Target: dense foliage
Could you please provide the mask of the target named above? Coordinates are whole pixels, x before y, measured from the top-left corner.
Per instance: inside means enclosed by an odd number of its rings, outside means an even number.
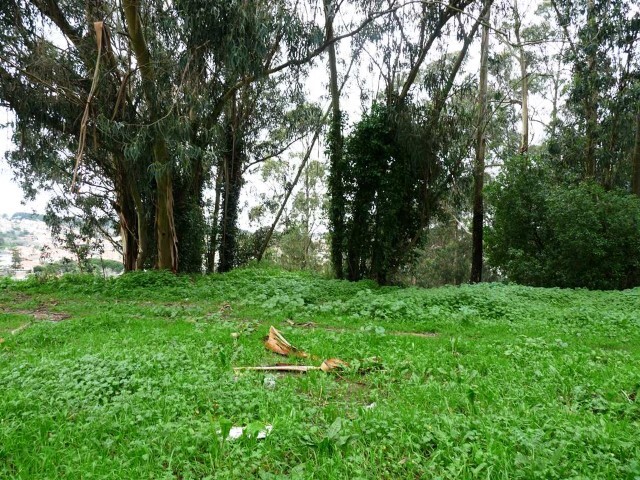
[[[618,190],[606,190],[594,183],[567,185],[553,180],[551,167],[543,159],[533,156],[519,156],[508,162],[489,192],[493,218],[487,241],[487,252],[491,263],[502,270],[511,281],[538,286],[583,287],[598,289],[622,289],[637,286],[640,282],[640,198]]]
[[[640,473],[637,427],[640,416],[638,365],[640,361],[640,291],[592,292],[486,284],[428,290],[378,287],[372,282],[330,281],[304,274],[264,269],[246,269],[208,277],[134,272],[115,279],[69,276],[52,281],[0,282],[0,338],[0,377],[0,478],[100,477],[105,478],[444,478],[636,478]],[[261,342],[270,324],[278,327],[290,342],[321,358],[340,357],[352,367],[338,376],[313,371],[305,375],[267,375],[257,372],[234,373],[231,367],[275,364],[284,360],[265,350]],[[263,441],[248,436],[225,442],[221,434],[231,426],[248,426],[253,435],[268,423],[274,431]],[[383,369],[366,370],[372,356],[378,357]],[[289,360],[301,363],[315,362],[309,359]]]
[[[396,116],[397,111],[375,103],[372,108],[355,127],[345,145],[346,171],[345,176],[347,205],[346,258],[348,277],[353,280],[371,278],[383,284],[387,282],[388,275],[397,271],[412,241],[418,232],[420,221],[419,203],[417,199],[420,193],[420,183],[416,182],[419,166],[407,144],[401,141],[399,129],[404,129],[407,137],[417,139],[412,131],[416,127],[410,122],[404,121]]]
[[[28,196],[42,190],[56,191],[48,209],[47,221],[56,229],[82,230],[82,237],[119,236],[126,271],[154,267],[176,271],[201,272],[205,250],[220,251],[219,267],[224,271],[234,266],[239,196],[246,165],[280,150],[280,142],[288,143],[319,122],[297,109],[306,102],[300,95],[299,80],[305,77],[300,67],[321,52],[322,33],[308,14],[297,9],[293,2],[206,2],[187,0],[166,4],[132,0],[116,5],[111,2],[49,2],[12,0],[0,6],[0,102],[15,114],[13,141],[17,147],[6,156]],[[217,192],[215,211],[205,218],[204,190],[214,184]],[[285,82],[294,88],[281,89],[278,82]]]
[[[449,3],[390,0],[315,0],[303,3],[291,0],[181,0],[167,4],[147,0],[99,1],[9,0],[0,4],[0,107],[10,110],[14,146],[6,159],[29,198],[44,190],[54,192],[45,217],[56,239],[81,261],[99,253],[105,236],[121,250],[125,270],[168,269],[177,272],[228,271],[252,259],[275,258],[288,267],[332,270],[337,278],[370,279],[385,285],[410,279],[421,284],[463,281],[468,244],[472,250],[472,282],[483,279],[483,226],[488,219],[483,204],[484,184],[512,155],[544,151],[551,171],[542,188],[549,196],[520,190],[530,212],[514,212],[520,224],[507,227],[500,209],[491,243],[494,271],[511,279],[534,284],[615,288],[637,285],[639,277],[633,243],[614,240],[612,231],[636,240],[635,228],[620,215],[608,220],[603,211],[619,212],[628,201],[621,192],[640,193],[640,14],[631,0],[539,0],[525,4],[516,0],[453,0]],[[544,225],[554,238],[530,250],[512,245],[513,239],[532,237],[538,214],[545,214]],[[293,175],[278,175],[280,184],[269,193],[262,183],[272,164]],[[341,102],[344,87],[359,90],[360,108]],[[566,218],[553,206],[564,201],[576,206]],[[480,65],[467,60],[481,37]],[[510,202],[499,197],[505,189],[496,188],[492,200],[503,207]],[[324,173],[311,182],[310,165]],[[618,259],[632,259],[626,268]]]

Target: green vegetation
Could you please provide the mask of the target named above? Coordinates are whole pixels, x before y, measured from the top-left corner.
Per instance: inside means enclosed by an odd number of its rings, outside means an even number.
[[[306,274],[252,268],[214,276],[177,276],[166,273],[131,273],[115,279],[70,275],[55,279],[0,282],[0,338],[0,478],[591,478],[632,479],[640,477],[640,372],[640,289],[612,292],[548,289],[490,284],[424,290],[378,287],[370,281],[354,283],[327,280]],[[288,340],[319,358],[339,357],[352,365],[342,374],[275,375],[275,387],[258,371],[234,375],[233,366],[271,365],[284,360],[265,350],[261,342],[270,324],[279,328]],[[222,441],[220,432],[235,424],[256,431],[269,423],[274,429],[265,440],[243,437],[234,441]],[[383,368],[366,370],[366,359],[379,356]],[[294,359],[290,362],[320,364],[318,359]],[[407,331],[433,335],[412,336]]]
[[[20,250],[16,247],[15,247],[11,249],[11,269],[15,270],[23,268],[22,267],[22,258],[20,252]]]
[[[82,273],[77,263],[68,258],[64,258],[55,262],[50,262],[43,265],[38,265],[33,268],[33,273],[42,279],[67,274],[75,274]],[[94,258],[86,259],[83,266],[85,273],[92,273],[96,275],[107,275],[112,276],[123,272],[124,268],[122,263],[114,260]]]
[[[491,265],[500,268],[510,280],[523,284],[538,286],[583,287],[595,289],[622,289],[637,286],[640,282],[640,197],[618,190],[607,190],[594,183],[567,184],[556,180],[553,167],[547,158],[520,156],[510,160],[489,190],[489,200],[492,204],[494,214],[487,240],[487,251]]]
[[[13,230],[5,232],[0,232],[0,248],[10,249],[18,245],[24,245],[24,238],[25,232]]]
[[[125,271],[164,269],[177,273],[226,272],[249,261],[274,260],[286,268],[332,271],[337,279],[373,280],[384,286],[407,282],[431,286],[502,278],[535,286],[627,288],[640,286],[637,200],[640,195],[640,18],[636,0],[458,0],[451,5],[422,1],[321,0],[300,9],[299,1],[185,0],[174,2],[124,0],[115,8],[102,8],[102,2],[25,0],[0,3],[0,104],[11,113],[11,147],[5,156],[12,175],[29,200],[46,190],[49,199],[45,215],[18,213],[13,219],[45,219],[55,244],[70,252],[83,272],[92,270],[85,259],[103,254],[105,242],[120,246]],[[495,189],[496,215],[485,214],[485,189],[511,157],[544,156],[551,173],[538,192]],[[485,255],[484,230],[496,219],[490,253]],[[525,208],[513,223],[508,208],[514,202]],[[346,94],[356,88],[360,101],[344,101]],[[328,69],[327,83],[316,82]],[[534,223],[544,214],[544,226]]]

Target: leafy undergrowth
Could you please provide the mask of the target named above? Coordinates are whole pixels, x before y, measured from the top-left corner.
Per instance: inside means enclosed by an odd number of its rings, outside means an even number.
[[[0,478],[457,478],[638,478],[640,473],[640,290],[605,292],[529,288],[491,284],[429,290],[378,287],[368,282],[353,284],[263,267],[206,277],[175,276],[162,273],[139,273],[108,280],[69,276],[54,281],[0,282]],[[269,375],[250,371],[234,373],[233,366],[272,365],[283,361],[261,345],[270,325],[276,326],[291,343],[320,358],[339,357],[352,366],[340,375],[314,371],[304,374]],[[249,426],[254,433],[267,423],[274,428],[264,441],[248,434],[232,441],[220,438],[230,425]],[[361,372],[366,358],[380,357],[383,368]],[[319,364],[317,360],[294,359],[290,362]]]

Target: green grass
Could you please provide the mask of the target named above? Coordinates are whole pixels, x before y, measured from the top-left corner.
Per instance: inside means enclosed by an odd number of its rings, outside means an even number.
[[[115,279],[69,276],[53,281],[0,282],[0,460],[0,478],[184,478],[452,478],[583,478],[640,479],[640,289],[622,292],[597,292],[531,288],[493,284],[429,290],[377,287],[373,284],[331,281],[306,274],[256,268],[235,271],[224,276],[192,277],[157,273],[131,274]],[[284,360],[265,350],[260,340],[274,324],[290,342],[321,358],[338,357],[352,364],[344,374],[275,375],[275,389],[265,388],[265,374],[258,372],[233,373],[233,366],[271,365]],[[273,432],[264,440],[247,437],[223,442],[220,431],[232,425],[258,427],[273,424]],[[71,316],[60,322],[33,319],[34,311]],[[362,372],[370,357],[380,357],[383,368]],[[436,332],[430,337],[400,335],[396,332]],[[315,322],[316,328],[293,326],[286,322]],[[31,322],[27,328],[11,334],[18,326]]]

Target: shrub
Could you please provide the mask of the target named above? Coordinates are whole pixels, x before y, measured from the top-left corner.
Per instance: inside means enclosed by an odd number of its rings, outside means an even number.
[[[487,253],[490,264],[504,272],[509,279],[519,283],[537,286],[581,287],[595,289],[622,289],[640,285],[640,198],[618,190],[608,191],[593,183],[566,185],[554,183],[550,170],[542,160],[525,156],[512,159],[494,184],[489,188],[487,197],[492,208],[493,219],[487,234]]]

